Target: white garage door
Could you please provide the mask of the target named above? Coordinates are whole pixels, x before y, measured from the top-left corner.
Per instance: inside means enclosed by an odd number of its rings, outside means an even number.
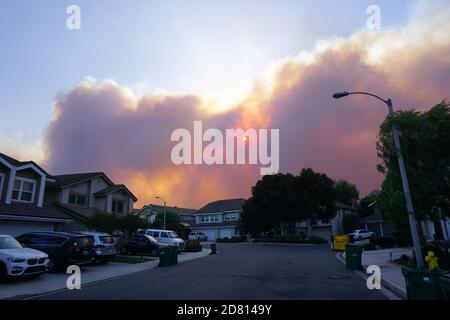
[[[36,222],[8,221],[0,220],[0,234],[5,234],[10,235],[15,237],[28,232],[37,231],[54,231],[53,224],[54,223]]]
[[[220,234],[219,237],[222,238],[226,238],[224,237],[230,238],[236,235],[235,234],[234,228],[222,228],[219,230]]]
[[[207,236],[207,240],[209,241],[211,240],[215,240],[217,236],[217,230],[215,229],[199,229],[196,231],[199,231],[203,233]]]

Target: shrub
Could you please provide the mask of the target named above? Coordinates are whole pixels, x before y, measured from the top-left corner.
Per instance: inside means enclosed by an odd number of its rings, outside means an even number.
[[[370,244],[383,248],[393,248],[396,244],[396,240],[392,237],[377,237],[369,240]]]
[[[202,251],[202,248],[200,242],[196,240],[187,240],[185,244],[185,251],[188,252],[197,252]]]
[[[376,248],[375,244],[371,243],[366,243],[362,245],[364,246],[363,247],[364,251],[367,251],[376,250]]]

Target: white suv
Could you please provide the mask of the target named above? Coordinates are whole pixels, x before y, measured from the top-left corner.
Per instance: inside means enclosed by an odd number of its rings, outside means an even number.
[[[351,237],[352,235],[354,240],[359,240],[368,239],[374,237],[375,237],[375,233],[370,231],[364,230],[354,230],[354,232],[349,234]]]
[[[47,268],[48,258],[47,254],[37,250],[29,248],[25,248],[15,239],[9,235],[0,235],[0,280],[3,280],[9,276],[18,277],[22,276],[33,277],[39,277]]]
[[[195,231],[192,232],[188,234],[190,235],[188,236],[189,240],[207,241],[207,237],[204,233]]]
[[[185,243],[175,232],[170,230],[150,229],[139,229],[137,233],[140,235],[147,235],[151,236],[157,240],[158,242],[171,246],[177,247],[179,251],[181,251],[185,249]]]

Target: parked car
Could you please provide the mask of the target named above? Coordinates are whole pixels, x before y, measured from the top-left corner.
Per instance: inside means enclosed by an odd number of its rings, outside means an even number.
[[[360,229],[358,230],[354,230],[351,234],[350,232],[349,236],[353,237],[354,240],[358,240],[369,239],[373,237],[375,237],[375,233],[370,231]]]
[[[139,229],[137,234],[143,235],[147,235],[151,236],[157,240],[157,241],[165,244],[169,246],[173,246],[177,247],[179,251],[181,251],[185,249],[185,241],[180,238],[175,232],[170,230],[150,229]]]
[[[46,270],[48,261],[48,256],[46,253],[36,250],[28,248],[24,248],[16,239],[9,235],[0,235],[0,281],[5,279],[8,277],[38,277]]]
[[[48,267],[49,271],[55,271],[66,267],[73,264],[80,265],[88,263],[92,263],[95,259],[95,255],[94,240],[92,236],[74,233],[58,232],[30,232],[22,235],[16,238],[23,246],[42,251],[48,254]]]
[[[149,254],[152,256],[159,256],[159,252],[161,248],[166,247],[167,245],[159,242],[154,238],[148,235],[135,235],[131,239],[127,241],[123,248],[123,253],[132,255],[137,254]]]
[[[207,237],[204,233],[196,231],[192,232],[191,232],[188,237],[189,241],[190,240],[207,241]]]
[[[111,235],[106,233],[92,232],[83,231],[78,233],[85,235],[92,236],[94,240],[95,254],[95,262],[106,263],[116,256],[116,247],[114,237]]]

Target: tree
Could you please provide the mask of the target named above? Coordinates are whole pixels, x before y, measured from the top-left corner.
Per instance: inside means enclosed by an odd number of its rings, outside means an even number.
[[[443,215],[450,216],[450,108],[448,101],[443,101],[426,112],[408,111],[402,111],[396,112],[394,117],[388,117],[381,126],[377,146],[378,156],[382,161],[376,168],[385,175],[378,203],[383,214],[392,222],[400,226],[407,226],[407,216],[404,201],[400,174],[391,130],[392,124],[396,124],[399,130],[401,143],[416,216],[419,220],[429,216],[433,218]]]
[[[342,221],[344,232],[345,233],[347,234],[359,228],[360,223],[359,222],[359,216],[355,213],[351,212],[353,213],[347,213],[343,215]]]
[[[101,232],[112,233],[116,231],[121,231],[127,234],[131,234],[141,228],[148,228],[148,223],[144,220],[136,216],[132,215],[128,215],[124,216],[120,215],[102,212],[98,211],[87,220],[86,224],[90,229],[95,230]]]
[[[243,210],[241,217],[240,226],[245,230],[254,234],[268,231],[277,227],[284,233],[283,224],[293,225],[296,221],[296,215],[292,195],[292,186],[294,179],[292,174],[281,174],[266,175],[252,187],[252,196],[244,203]]]
[[[335,185],[336,191],[336,197],[337,201],[350,206],[352,205],[352,200],[355,199],[359,199],[359,191],[357,187],[353,184],[347,181],[342,179],[342,180],[337,181]]]
[[[364,197],[360,200],[359,208],[360,207],[359,211],[359,215],[362,219],[374,213],[374,211],[373,210],[375,206],[378,206],[378,203],[381,191],[379,190],[375,190],[371,192],[366,196]]]
[[[306,221],[308,228],[307,236],[311,238],[312,232],[312,224],[318,221],[328,222],[336,214],[336,205],[335,207],[336,195],[335,182],[326,175],[324,174],[314,172],[312,169],[308,168],[302,170],[299,176],[295,177],[293,192],[294,201],[297,215],[296,218],[297,221]]]
[[[175,231],[177,233],[181,233],[182,228],[180,222],[180,218],[178,214],[168,211],[170,212],[166,212],[166,229],[169,230]],[[164,227],[164,213],[158,213],[155,218],[155,220],[153,224],[153,228],[158,229],[163,229]]]

